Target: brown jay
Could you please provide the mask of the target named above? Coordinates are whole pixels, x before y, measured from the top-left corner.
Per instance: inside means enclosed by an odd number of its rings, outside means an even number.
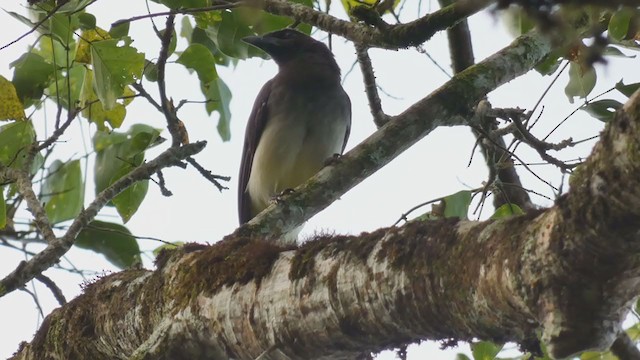
[[[285,190],[293,189],[317,173],[332,156],[343,153],[350,132],[351,118],[351,106],[350,99],[341,86],[340,70],[331,51],[321,42],[293,29],[285,29],[258,36],[247,37],[242,40],[266,52],[280,66],[277,75],[263,86],[256,99],[247,124],[239,176],[238,199],[238,209],[240,224],[247,222],[268,206],[271,200]],[[293,241],[297,236],[297,231],[293,236]]]

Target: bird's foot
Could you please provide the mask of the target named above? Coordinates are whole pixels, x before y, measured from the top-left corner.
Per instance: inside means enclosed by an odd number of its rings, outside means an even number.
[[[285,189],[281,192],[272,197],[271,200],[272,203],[279,203],[283,202],[285,197],[293,193],[294,193],[295,190],[290,188],[286,188],[288,189]]]
[[[324,165],[325,167],[327,166],[334,165],[339,162],[339,161],[342,156],[342,155],[338,153],[334,153],[333,155],[324,161]]]

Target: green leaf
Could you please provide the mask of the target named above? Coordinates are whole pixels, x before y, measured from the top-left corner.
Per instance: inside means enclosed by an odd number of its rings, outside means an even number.
[[[507,203],[499,207],[494,213],[491,217],[491,219],[500,219],[505,218],[516,215],[520,215],[524,214],[524,211],[518,206],[514,204]]]
[[[50,17],[49,21],[51,32],[51,36],[65,46],[65,47],[70,48],[73,43],[75,42],[74,37],[74,31],[80,27],[80,22],[78,14],[69,15],[56,12],[57,13]]]
[[[118,45],[123,40],[111,39],[93,42],[91,48],[91,58],[94,71],[94,79],[95,91],[105,110],[112,110],[116,105],[116,100],[124,94],[125,87],[141,77],[144,65],[144,54],[137,52],[137,50],[127,44]]]
[[[200,28],[195,28],[192,33],[191,38],[191,43],[204,45],[212,54],[215,60],[215,63],[220,65],[227,66],[231,63],[236,64],[239,59],[232,58],[226,55],[219,50],[216,45],[209,37],[206,31]]]
[[[36,134],[32,124],[30,121],[17,121],[0,127],[0,163],[6,166],[19,167],[23,164],[27,154],[28,148],[35,139]]]
[[[79,18],[79,23],[80,29],[85,30],[95,29],[96,25],[96,17],[93,15],[87,12],[79,14],[78,20]]]
[[[214,42],[219,50],[226,55],[234,58],[243,59],[255,56],[266,58],[266,54],[260,50],[242,41],[244,37],[256,34],[248,25],[237,11],[226,11],[221,14],[222,20],[205,29],[206,33]]]
[[[158,256],[162,250],[173,250],[178,248],[184,245],[185,243],[181,241],[175,241],[177,242],[168,243],[160,246],[156,248],[152,251],[154,256]]]
[[[637,56],[633,55],[628,55],[624,54],[621,50],[616,47],[612,46],[606,46],[603,51],[602,54],[604,55],[616,57],[630,58],[634,58]]]
[[[18,59],[9,65],[14,68],[14,72],[12,81],[16,89],[17,94],[20,100],[24,103],[29,99],[37,100],[41,98],[44,90],[48,85],[51,79],[54,69],[53,65],[45,61],[43,57],[37,54],[29,52],[24,54]]]
[[[158,69],[157,65],[153,62],[145,59],[145,65],[143,74],[146,79],[151,82],[156,82],[158,79]]]
[[[25,120],[26,118],[24,111],[23,106],[18,97],[14,85],[7,79],[0,75],[0,121],[7,120]]]
[[[592,91],[595,86],[596,80],[596,73],[593,67],[590,67],[583,69],[579,63],[571,62],[569,69],[569,81],[565,88],[565,93],[568,98],[570,103],[574,103],[574,97],[586,98],[588,94]]]
[[[204,45],[198,44],[191,44],[179,57],[176,62],[181,64],[191,70],[195,70],[201,83],[206,84],[216,80],[218,76],[215,66],[215,61],[212,53]]]
[[[218,121],[217,130],[223,141],[228,141],[230,138],[230,131],[229,126],[231,118],[230,105],[232,94],[227,86],[221,78],[217,78],[213,82],[203,85],[202,89],[208,101],[205,106],[206,110],[210,114],[214,111],[218,112],[220,116]]]
[[[88,249],[100,254],[104,255],[106,259],[119,268],[125,268],[141,262],[139,246],[135,238],[127,228],[118,224],[95,220],[82,230],[76,239],[75,244],[78,248]]]
[[[51,32],[49,28],[48,24],[44,23],[39,26],[36,26],[37,24],[33,22],[28,18],[20,14],[13,12],[7,11],[3,9],[4,11],[15,19],[21,22],[31,29],[36,29],[36,31],[40,34],[47,34]]]
[[[86,7],[96,0],[69,0],[61,7],[60,8],[57,12],[62,13],[75,13]]]
[[[628,84],[625,85],[621,79],[615,86],[616,89],[627,97],[631,97],[639,88],[640,90],[640,82],[636,83]]]
[[[629,8],[623,7],[617,11],[611,16],[608,27],[608,33],[610,37],[617,41],[624,40],[627,34],[632,16],[633,18],[634,11]]]
[[[94,178],[96,194],[103,190],[144,162],[144,151],[155,145],[160,133],[157,129],[141,124],[136,124],[126,133],[113,132],[109,134],[101,132],[96,133],[93,140],[94,148],[96,152],[96,159],[94,171]],[[148,189],[148,181],[144,180],[134,184],[115,197],[112,202],[124,222],[128,221],[137,210],[144,199]]]
[[[122,22],[110,28],[109,33],[112,38],[120,38],[128,35],[130,27],[130,22]]]
[[[99,131],[104,131],[119,128],[122,124],[126,115],[126,109],[124,104],[128,104],[129,103],[123,100],[123,104],[116,102],[115,106],[110,110],[105,110],[102,103],[94,92],[92,70],[86,70],[81,92],[81,106],[83,107],[82,114],[86,118],[97,125]],[[125,89],[132,94],[134,93],[127,88]]]
[[[41,190],[42,196],[41,201],[45,203],[45,210],[51,223],[55,224],[75,218],[83,208],[84,200],[84,186],[80,164],[80,160],[76,160],[66,163],[56,160],[49,167],[47,176]]]
[[[46,90],[47,94],[58,103],[59,103],[66,109],[77,107],[81,101],[81,92],[85,79],[86,73],[86,69],[83,65],[76,64],[67,71],[65,69],[66,77],[61,70],[58,73],[57,78]]]
[[[535,66],[535,70],[544,76],[549,75],[555,72],[559,67],[563,59],[557,52],[553,52],[542,58],[544,59]]]
[[[115,206],[117,211],[124,223],[127,223],[136,212],[146,196],[148,189],[148,179],[136,182],[123,191],[111,200]],[[129,173],[129,171],[123,171],[121,175],[123,176]]]
[[[151,0],[164,5],[172,9],[181,9],[196,8],[208,6],[209,4],[208,0]]]
[[[581,108],[581,110],[584,110],[595,118],[604,122],[606,122],[612,119],[618,109],[622,108],[623,104],[615,100],[611,99],[602,99],[604,100],[593,101]]]
[[[445,218],[456,217],[462,219],[467,219],[468,210],[471,200],[472,191],[460,191],[456,193],[448,196],[444,198],[445,207],[444,214]]]
[[[190,19],[188,16],[184,16],[181,20],[181,29],[179,33],[180,36],[184,38],[188,41],[191,41],[192,33],[194,29]]]
[[[460,353],[457,354],[455,359],[458,360],[471,360],[467,355]]]
[[[4,229],[6,227],[7,221],[6,205],[4,195],[4,187],[0,185],[0,229]]]
[[[474,360],[491,360],[495,359],[497,355],[501,350],[504,345],[498,345],[488,341],[481,341],[479,342],[471,343],[471,347]]]

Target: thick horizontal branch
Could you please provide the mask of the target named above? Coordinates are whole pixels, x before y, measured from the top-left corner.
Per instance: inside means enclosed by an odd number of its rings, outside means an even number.
[[[138,181],[147,179],[161,169],[174,165],[178,162],[198,153],[206,146],[206,142],[198,142],[178,148],[170,148],[151,161],[143,164],[118,180],[98,194],[92,203],[77,216],[63,236],[49,241],[46,248],[28,260],[20,263],[15,270],[0,280],[0,297],[22,286],[50,267],[57,263],[62,256],[70,249],[74,242],[76,237],[85,226],[94,219],[98,212],[110,201],[121,192]]]
[[[581,350],[609,348],[618,335],[626,313],[640,289],[640,154],[640,90],[608,126],[591,156],[572,180],[572,190],[552,208],[497,221],[475,222],[452,219],[411,223],[357,236],[329,236],[317,238],[294,250],[286,250],[271,243],[239,237],[210,246],[188,244],[178,250],[160,254],[155,271],[129,270],[106,277],[86,288],[85,293],[48,316],[31,344],[24,345],[12,359],[74,358],[148,359],[205,358],[254,359],[263,353],[264,359],[303,358],[344,359],[365,352],[427,339],[515,341],[526,347],[535,345],[536,331],[540,329],[550,355],[565,358]]]
[[[535,32],[520,37],[507,47],[483,61],[454,76],[450,81],[400,114],[392,118],[388,123],[333,164],[326,167],[310,180],[282,201],[274,204],[238,230],[241,234],[273,238],[290,231],[310,218],[336,200],[343,194],[392,160],[408,148],[439,126],[451,126],[467,124],[473,116],[471,109],[488,93],[503,84],[527,72],[551,50],[549,40]]]

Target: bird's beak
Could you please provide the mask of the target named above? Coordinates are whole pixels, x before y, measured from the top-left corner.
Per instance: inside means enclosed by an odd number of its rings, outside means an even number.
[[[279,40],[271,37],[257,36],[249,36],[242,38],[242,41],[260,49],[269,54],[271,50],[279,46]]]

